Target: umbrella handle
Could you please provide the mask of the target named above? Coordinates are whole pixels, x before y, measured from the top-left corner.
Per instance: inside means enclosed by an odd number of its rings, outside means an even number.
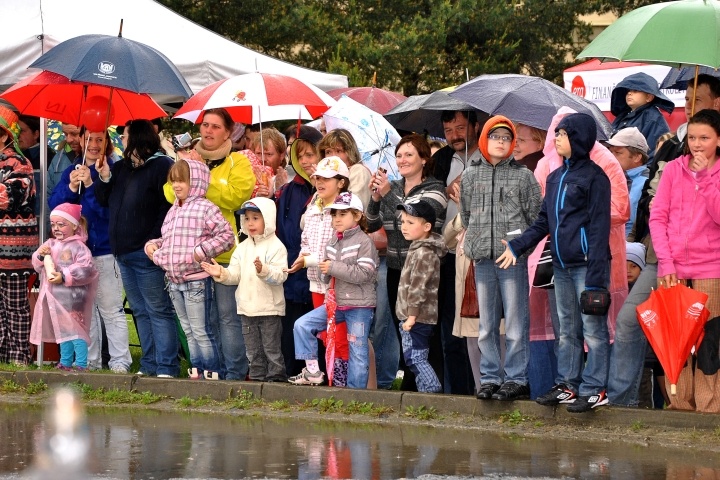
[[[671,384],[671,395],[676,396],[677,394],[677,385],[675,384]]]

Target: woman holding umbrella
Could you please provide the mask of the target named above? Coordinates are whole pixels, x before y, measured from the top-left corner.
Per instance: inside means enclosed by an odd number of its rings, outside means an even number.
[[[244,202],[250,199],[257,180],[248,157],[240,152],[232,152],[232,142],[231,137],[235,123],[229,113],[223,108],[205,110],[200,125],[200,141],[196,144],[195,149],[180,155],[181,157],[205,162],[210,170],[210,183],[207,190],[206,198],[217,205],[237,236],[237,227],[234,212],[240,208]],[[236,287],[215,283],[215,304],[211,316],[211,322],[217,334],[219,348],[225,371],[225,379],[244,380],[249,368],[240,318],[237,312],[235,297]],[[216,261],[224,267],[228,266],[234,249],[217,257]],[[165,187],[165,197],[170,203],[174,202],[174,194],[169,183]]]
[[[170,205],[165,201],[163,190],[173,160],[162,152],[159,138],[152,123],[147,120],[132,120],[126,128],[127,142],[123,160],[111,165],[103,156],[94,163],[100,179],[95,184],[95,194],[99,205],[109,208],[109,235],[110,247],[120,269],[126,294],[137,321],[137,327],[143,353],[138,374],[155,375],[161,378],[177,377],[180,372],[177,355],[179,345],[173,309],[165,284],[165,272],[145,255],[144,246],[147,241],[161,236],[161,227]]]
[[[31,320],[27,289],[28,278],[32,271],[31,256],[38,246],[38,227],[34,212],[35,204],[35,189],[32,164],[20,154],[17,139],[20,129],[17,115],[6,107],[0,105],[0,171],[2,179],[0,186],[0,213],[4,220],[4,226],[0,239],[0,361],[22,365],[26,365],[30,358],[28,346]]]
[[[435,232],[440,233],[446,216],[447,200],[445,193],[445,184],[431,176],[434,166],[428,142],[422,135],[409,135],[402,138],[397,145],[395,152],[398,170],[402,178],[390,182],[386,173],[380,169],[374,174],[369,185],[372,195],[367,209],[368,229],[371,233],[384,227],[388,240],[386,257],[387,261],[387,289],[390,306],[396,326],[398,322],[395,312],[400,275],[410,244],[402,235],[400,222],[397,213],[397,206],[404,203],[412,203],[422,199],[432,205],[436,213]],[[439,341],[439,335],[434,335],[437,345],[431,345],[431,362],[442,380],[442,351]],[[414,380],[410,371],[406,369],[403,384],[405,390],[413,388]]]

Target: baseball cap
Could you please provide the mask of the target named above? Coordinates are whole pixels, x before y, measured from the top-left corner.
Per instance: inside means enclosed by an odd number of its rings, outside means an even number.
[[[241,206],[239,213],[242,215],[246,213],[246,211],[250,211],[261,212],[260,208],[253,202],[251,201],[245,201]]]
[[[364,208],[362,202],[359,197],[349,192],[343,192],[338,195],[332,204],[329,205],[324,208],[326,210],[335,209],[339,210],[350,209],[354,209],[363,212]]]
[[[496,130],[500,128],[503,128],[509,131],[510,135],[514,138],[515,134],[515,130],[508,123],[502,122],[498,122],[489,129],[488,134],[488,135],[492,133]]]
[[[632,147],[637,149],[646,154],[648,153],[649,147],[644,136],[637,127],[629,127],[618,131],[613,137],[605,142],[608,145],[620,147]]]
[[[434,208],[427,202],[423,200],[420,200],[416,202],[397,205],[397,210],[404,210],[409,215],[414,217],[421,218],[430,224],[434,225],[436,221],[436,214]]]
[[[349,171],[343,160],[336,156],[331,156],[322,159],[318,164],[313,175],[314,177],[333,178],[338,175],[342,176],[349,179]]]

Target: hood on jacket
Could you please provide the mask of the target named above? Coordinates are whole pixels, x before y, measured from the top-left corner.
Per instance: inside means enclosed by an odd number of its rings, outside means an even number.
[[[310,178],[300,164],[297,156],[298,140],[303,140],[313,145],[316,150],[319,143],[322,138],[322,134],[317,131],[317,135],[313,132],[300,133],[302,134],[292,143],[290,149],[290,154],[291,164],[295,172],[308,182],[310,182]]]
[[[193,160],[177,160],[180,161],[185,161],[188,165],[190,173],[189,188],[188,198],[186,201],[196,198],[205,197],[209,185],[210,177],[210,170],[204,162]]]
[[[268,198],[262,197],[256,197],[243,203],[243,208],[249,203],[253,203],[260,211],[263,217],[265,228],[262,235],[255,235],[253,238],[257,240],[263,239],[274,234],[276,230],[276,206],[274,201]],[[240,221],[241,231],[246,235],[250,236],[248,231],[245,226],[244,215],[240,215]]]
[[[676,104],[663,94],[659,88],[657,80],[648,74],[640,72],[626,77],[616,85],[611,94],[611,113],[617,117],[621,114],[631,110],[625,100],[627,92],[631,90],[639,91],[651,94],[655,96],[654,100],[649,103],[668,113],[673,113]]]
[[[571,149],[571,159],[589,159],[589,154],[595,144],[597,136],[596,123],[594,119],[589,115],[581,113],[574,113],[565,117],[560,121],[555,129],[555,134],[561,129],[566,130]]]
[[[492,117],[485,123],[480,135],[478,142],[478,145],[481,153],[486,160],[489,160],[490,156],[488,152],[488,136],[493,128],[500,123],[506,124],[508,126],[503,125],[503,128],[508,128],[511,131],[513,138],[510,144],[509,154],[507,158],[511,158],[516,142],[517,133],[513,122],[509,119],[501,115],[497,115]]]
[[[409,250],[413,250],[422,247],[429,247],[434,250],[437,255],[441,258],[443,257],[448,253],[448,249],[443,238],[439,233],[432,232],[428,238],[414,241],[410,244]]]

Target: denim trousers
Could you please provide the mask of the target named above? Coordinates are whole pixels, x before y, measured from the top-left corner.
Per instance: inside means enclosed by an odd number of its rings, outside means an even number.
[[[112,254],[92,257],[99,274],[98,285],[89,332],[90,342],[88,349],[88,360],[89,368],[93,370],[102,368],[101,350],[102,346],[102,325],[104,325],[108,344],[108,351],[110,355],[109,368],[121,368],[128,369],[132,362],[129,346],[127,318],[124,311],[122,293],[123,287],[117,264]]]
[[[220,284],[216,282],[214,286],[215,299],[211,311],[211,326],[215,335],[223,368],[225,372],[225,380],[245,380],[249,370],[249,363],[247,357],[241,319],[237,311],[238,307],[235,296],[236,289],[242,286]],[[221,266],[228,267],[227,263]]]
[[[597,394],[606,389],[607,385],[609,358],[609,335],[607,323],[607,315],[587,315],[581,313],[580,300],[581,293],[585,290],[585,279],[587,270],[586,266],[565,268],[554,267],[555,290],[560,329],[560,338],[558,350],[558,371],[557,384],[563,383],[583,397]],[[588,348],[586,363],[584,359],[584,342]]]
[[[118,255],[116,259],[122,276],[122,280],[129,303],[135,318],[142,351],[140,362],[140,370],[147,375],[170,375],[176,377],[179,373],[179,363],[178,358],[179,342],[173,308],[165,284],[165,274],[163,270],[151,262],[142,249],[126,254]]]
[[[434,332],[433,325],[421,323],[415,323],[409,331],[405,331],[402,326],[404,322],[400,322],[399,329],[402,342],[404,360],[407,367],[414,373],[416,386],[418,392],[432,393],[442,393],[442,386],[436,374],[429,361],[429,349],[430,338]]]
[[[71,367],[75,363],[76,367],[83,368],[87,368],[88,362],[88,345],[86,341],[81,339],[76,339],[63,342],[60,343],[60,363],[66,367]]]
[[[386,257],[381,256],[378,270],[377,297],[374,320],[370,336],[375,353],[377,383],[378,389],[389,389],[397,375],[400,356],[400,342],[394,328],[394,323],[387,291],[387,268]]]
[[[249,365],[249,376],[250,380],[264,381],[268,379],[283,380],[287,379],[285,363],[281,348],[282,326],[281,317],[277,315],[255,316],[249,316],[241,315],[242,326]]]
[[[526,258],[521,257],[514,266],[504,269],[498,267],[493,259],[475,260],[475,273],[479,310],[479,332],[478,343],[481,353],[480,365],[481,383],[499,385],[506,381],[522,385],[528,385],[529,341],[529,284]],[[505,325],[505,343],[506,349],[504,367],[501,363],[500,330],[501,311],[504,311]]]
[[[647,300],[652,290],[657,287],[657,264],[648,263],[633,286],[617,317],[614,343],[611,347],[607,391],[610,404],[637,407],[639,402],[639,391],[645,360],[647,345],[646,337],[637,318],[636,307]]]
[[[348,373],[347,388],[363,389],[367,387],[369,367],[369,350],[368,345],[370,329],[374,315],[374,308],[353,308],[345,310],[336,309],[336,323],[346,322],[349,351]],[[324,304],[297,320],[293,329],[295,344],[295,358],[302,360],[314,360],[318,358],[317,339],[317,333],[327,330],[327,310]]]
[[[177,284],[170,282],[168,286],[170,297],[174,306],[178,319],[186,337],[190,356],[190,365],[202,371],[218,372],[222,379],[223,375],[214,331],[210,326],[210,313],[213,300],[213,279],[209,277],[204,279]]]

